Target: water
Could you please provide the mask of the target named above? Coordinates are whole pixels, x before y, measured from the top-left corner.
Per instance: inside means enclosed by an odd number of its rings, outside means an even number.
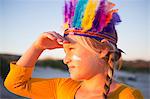
[[[135,73],[121,72],[119,72],[115,73],[119,75],[121,74],[119,73],[124,74],[119,77],[122,78],[122,81],[120,80],[122,82],[134,87],[140,90],[144,96],[144,99],[150,99],[150,93],[149,95],[150,91],[150,74],[146,73]]]
[[[34,73],[33,71],[32,77],[36,77],[41,78],[39,77],[44,78],[53,78],[58,77],[56,78],[61,77],[69,77],[69,73],[62,70],[56,69],[49,67],[43,68],[42,66],[40,67],[36,67]]]
[[[150,99],[150,94],[149,96],[150,90],[150,83],[149,85],[150,79],[150,74],[144,73],[146,74],[142,73],[131,73],[120,71],[116,71],[115,76],[115,78],[119,81],[130,85],[138,89],[140,89],[145,98],[143,99]],[[69,77],[69,73],[61,70],[55,69],[49,67],[43,68],[39,66],[40,67],[36,67],[34,73],[33,71],[32,77],[45,78],[65,77]],[[0,99],[24,99],[26,98],[19,97],[7,91],[4,87],[2,83],[3,82],[0,82]],[[121,76],[118,76],[119,75]],[[0,80],[1,81],[1,79]]]

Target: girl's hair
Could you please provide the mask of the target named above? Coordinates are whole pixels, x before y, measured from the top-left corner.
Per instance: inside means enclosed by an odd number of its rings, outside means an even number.
[[[120,70],[121,66],[121,52],[117,49],[118,48],[111,43],[109,42],[103,42],[93,39],[92,39],[88,37],[78,36],[76,37],[82,41],[80,43],[88,49],[93,50],[95,52],[99,53],[103,50],[107,48],[109,50],[106,56],[102,57],[108,65],[109,66],[108,69],[106,77],[106,81],[104,86],[104,90],[103,94],[104,98],[105,99],[107,98],[107,94],[109,93],[111,82],[112,84],[112,80],[114,73],[114,71],[117,65],[118,66]]]

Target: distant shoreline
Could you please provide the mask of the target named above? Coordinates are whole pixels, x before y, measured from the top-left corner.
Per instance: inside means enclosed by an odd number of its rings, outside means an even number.
[[[123,62],[121,70],[130,72],[135,73],[135,72],[150,73],[150,61],[139,60],[129,61],[123,60]],[[12,61],[16,61],[21,57],[20,55],[6,54],[0,54],[0,70],[2,71],[1,74],[2,79],[6,79],[4,78],[6,77],[8,73],[10,68],[9,67],[10,62]],[[49,67],[49,66],[53,68],[61,69],[62,70],[67,71],[68,68],[67,67],[63,62],[62,60],[57,60],[49,58],[50,59],[46,58],[48,59],[38,60],[36,64],[36,65],[41,66],[44,68],[45,67]]]

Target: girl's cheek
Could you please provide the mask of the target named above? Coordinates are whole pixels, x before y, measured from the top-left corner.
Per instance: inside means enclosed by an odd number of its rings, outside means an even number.
[[[81,58],[79,57],[80,56],[74,55],[73,54],[72,59],[76,61],[81,61]]]

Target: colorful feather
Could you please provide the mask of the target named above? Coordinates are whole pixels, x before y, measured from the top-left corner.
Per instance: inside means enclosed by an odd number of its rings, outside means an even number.
[[[89,30],[92,26],[92,25],[95,15],[96,11],[95,13],[97,7],[98,1],[99,0],[92,1],[94,0],[89,0],[89,1],[85,10],[83,20],[82,18],[82,23],[81,27],[82,27],[84,31]]]
[[[115,9],[115,10],[111,10],[110,13],[109,11],[106,17],[105,26],[107,26],[108,22],[109,24],[111,20],[114,12],[115,13],[119,10]]]
[[[69,27],[68,22],[68,5],[66,1],[67,0],[65,0],[64,13],[64,23],[63,28],[66,29]]]
[[[64,14],[64,29],[66,29],[72,26],[72,21],[74,14],[77,1],[78,0],[71,0],[68,4],[65,0]]]
[[[100,31],[103,27],[104,25],[106,15],[105,8],[105,4],[106,0],[102,0],[100,3],[98,10],[97,10],[95,18],[93,22],[92,30]]]
[[[108,12],[116,5],[114,3],[110,2],[106,2],[106,9],[105,7],[106,12]]]
[[[81,23],[83,15],[86,5],[88,1],[89,0],[79,0],[76,7],[75,14],[73,19],[72,26],[76,28],[81,28]]]
[[[112,18],[112,20],[111,20],[114,25],[117,25],[120,21],[121,23],[121,20],[118,14],[117,13],[113,13]]]
[[[119,17],[117,13],[118,10],[117,9],[113,10],[111,9],[116,5],[106,0],[78,0],[80,1],[74,0],[69,0],[69,2],[67,1],[65,1],[64,21],[64,27],[65,29],[70,28],[75,28],[82,29],[84,31],[94,31],[101,32],[104,28],[108,26],[109,23],[114,24],[114,25],[121,21],[120,19],[119,21]]]
[[[75,11],[75,7],[76,7],[77,0],[71,0],[70,3],[70,9],[69,7],[70,13],[69,18],[69,22],[70,28],[72,26],[72,22]]]

